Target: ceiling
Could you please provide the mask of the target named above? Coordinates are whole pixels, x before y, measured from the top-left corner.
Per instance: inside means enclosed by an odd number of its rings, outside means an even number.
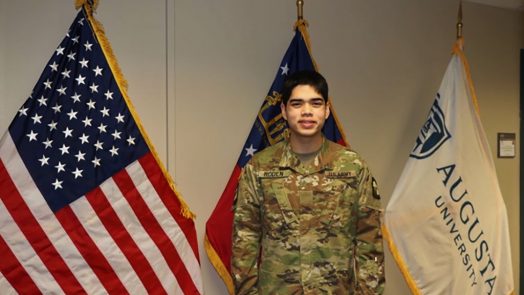
[[[477,3],[497,7],[511,9],[524,11],[524,0],[466,0],[464,1]]]

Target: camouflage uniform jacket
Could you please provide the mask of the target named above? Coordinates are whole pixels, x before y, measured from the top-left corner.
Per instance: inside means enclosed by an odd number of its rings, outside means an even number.
[[[324,138],[322,148],[311,164],[304,166],[291,150],[288,141],[283,141],[256,154],[243,170],[237,190],[234,218],[232,260],[232,274],[237,294],[382,294],[385,282],[382,237],[380,229],[381,207],[375,183],[366,165],[355,152]]]

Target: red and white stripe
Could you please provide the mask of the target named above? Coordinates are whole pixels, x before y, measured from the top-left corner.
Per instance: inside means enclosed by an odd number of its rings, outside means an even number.
[[[55,213],[51,211],[32,179],[18,154],[10,136],[6,133],[0,143],[0,251],[2,252],[0,286],[4,290],[15,290],[20,293],[131,294],[203,294],[196,239],[193,221],[180,216],[180,205],[177,198],[152,155],[148,154],[107,180],[97,188]]]

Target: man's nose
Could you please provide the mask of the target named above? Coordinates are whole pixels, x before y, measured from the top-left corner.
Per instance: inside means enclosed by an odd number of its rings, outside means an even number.
[[[303,106],[301,114],[304,115],[312,115],[312,108],[310,104],[307,103]]]

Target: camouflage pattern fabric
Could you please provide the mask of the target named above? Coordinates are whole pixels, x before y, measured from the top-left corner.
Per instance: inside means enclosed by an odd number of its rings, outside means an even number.
[[[244,168],[238,185],[234,211],[232,262],[232,274],[237,294],[383,294],[385,280],[382,235],[380,229],[381,210],[380,199],[375,182],[366,165],[358,154],[324,138],[321,150],[309,164],[303,164],[291,150],[289,143],[285,140],[256,154]]]

